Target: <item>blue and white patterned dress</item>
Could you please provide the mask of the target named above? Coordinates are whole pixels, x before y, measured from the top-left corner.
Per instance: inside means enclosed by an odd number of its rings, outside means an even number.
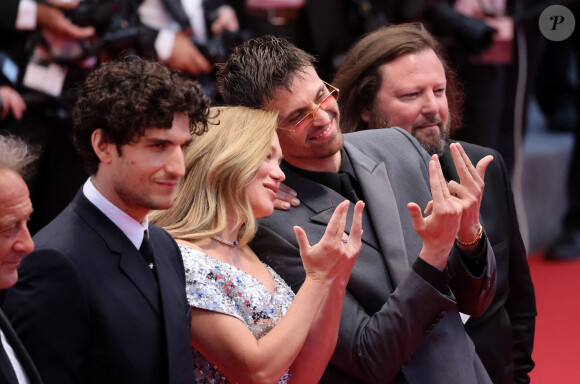
[[[275,290],[274,295],[259,281],[249,274],[229,264],[225,263],[199,251],[180,244],[180,249],[184,262],[186,278],[186,293],[189,304],[193,307],[225,314],[238,318],[246,324],[254,336],[259,339],[265,335],[279,322],[286,312],[294,298],[294,294],[290,288],[279,275],[266,265],[275,283]],[[194,359],[196,383],[224,384],[230,382],[211,361],[194,349]],[[287,384],[289,377],[287,371],[280,380],[278,384]]]

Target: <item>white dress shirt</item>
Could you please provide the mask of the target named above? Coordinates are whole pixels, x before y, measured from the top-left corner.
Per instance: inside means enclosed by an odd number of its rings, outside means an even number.
[[[139,249],[143,240],[144,231],[148,229],[148,218],[146,217],[142,223],[140,223],[128,215],[112,203],[99,192],[89,178],[85,183],[83,187],[83,193],[87,199],[108,217],[114,224],[120,228],[123,233],[127,236],[137,249]]]
[[[4,333],[1,329],[0,332],[0,338],[5,351],[10,361],[16,375],[19,384],[29,384],[29,380],[26,374],[23,369],[23,368],[15,354],[15,353],[12,347],[8,342]]]

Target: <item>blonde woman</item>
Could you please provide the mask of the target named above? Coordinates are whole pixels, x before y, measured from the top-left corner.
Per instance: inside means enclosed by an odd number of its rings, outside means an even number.
[[[307,277],[296,297],[286,283],[269,267],[262,263],[248,245],[257,229],[256,219],[270,215],[273,211],[278,187],[285,177],[279,166],[282,156],[276,133],[277,113],[238,107],[213,108],[208,133],[194,139],[185,154],[186,174],[179,187],[172,209],[153,213],[151,220],[172,234],[180,246],[185,265],[188,299],[192,308],[191,336],[198,383],[318,383],[335,347],[341,310],[347,281],[360,249],[362,211],[365,203],[359,202],[355,207],[349,236],[344,233],[348,200],[337,207],[320,242],[310,247],[305,231],[298,227],[294,227]]]

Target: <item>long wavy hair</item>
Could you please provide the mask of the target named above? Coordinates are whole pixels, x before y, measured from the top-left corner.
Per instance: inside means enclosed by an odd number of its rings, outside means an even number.
[[[223,232],[227,223],[228,207],[233,211],[236,218],[236,225],[242,224],[237,240],[241,246],[247,244],[255,234],[258,225],[246,192],[246,187],[270,151],[271,141],[277,126],[277,112],[260,110],[243,107],[215,107],[210,110],[208,130],[203,136],[195,137],[185,153],[185,161],[186,173],[179,183],[174,204],[170,209],[151,212],[150,221],[166,229],[174,238],[191,241],[211,236]]]

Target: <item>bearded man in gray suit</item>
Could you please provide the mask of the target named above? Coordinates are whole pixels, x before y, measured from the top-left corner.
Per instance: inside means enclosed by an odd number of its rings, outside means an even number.
[[[313,57],[283,39],[266,36],[251,40],[238,47],[227,62],[219,68],[218,80],[222,97],[229,104],[275,110],[279,112],[279,139],[285,158],[282,167],[286,175],[286,184],[298,192],[302,204],[287,211],[277,210],[270,218],[260,221],[260,228],[252,247],[297,291],[305,277],[291,225],[303,225],[311,236],[320,238],[334,208],[342,201],[364,199],[366,203],[362,249],[349,281],[342,313],[337,347],[321,383],[491,383],[461,322],[459,311],[475,316],[484,312],[492,299],[495,286],[495,263],[493,253],[479,222],[479,213],[485,170],[492,158],[487,156],[474,166],[463,156],[453,157],[462,182],[445,183],[436,154],[431,160],[413,136],[400,129],[359,132],[343,137],[339,131],[338,90],[323,82],[316,73]],[[420,207],[426,207],[426,218],[422,217]]]

